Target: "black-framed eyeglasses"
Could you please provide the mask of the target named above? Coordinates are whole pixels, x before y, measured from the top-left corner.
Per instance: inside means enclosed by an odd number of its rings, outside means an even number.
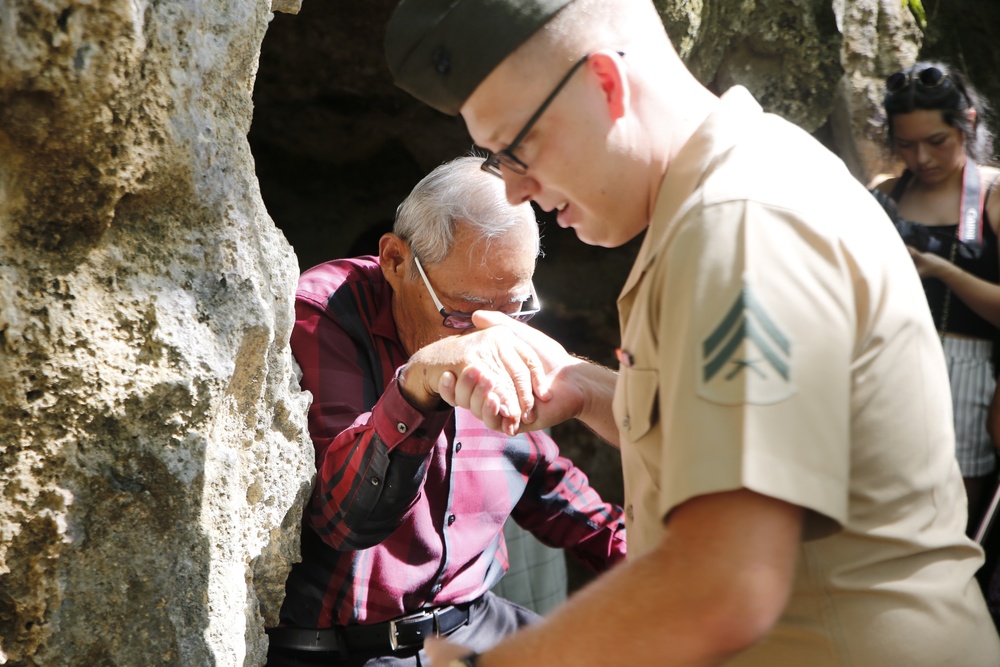
[[[908,88],[911,84],[915,83],[926,89],[938,88],[950,78],[939,68],[932,66],[928,66],[917,72],[906,70],[897,72],[887,77],[885,84],[886,91],[892,95]]]
[[[472,313],[468,313],[447,311],[437,296],[429,281],[417,255],[413,254],[414,262],[423,281],[426,286],[435,306],[443,318],[443,326],[453,329],[462,330],[474,327],[472,320]],[[512,318],[521,322],[526,322],[541,310],[541,304],[531,281],[529,300],[523,304],[520,311],[507,314]]]
[[[495,176],[502,178],[501,166],[517,174],[522,175],[526,174],[529,166],[513,154],[514,152],[544,112],[577,71],[589,58],[592,54],[586,54],[576,62],[534,113],[506,148],[491,154],[486,158],[481,166],[482,170]],[[618,50],[619,56],[624,56],[624,52]]]

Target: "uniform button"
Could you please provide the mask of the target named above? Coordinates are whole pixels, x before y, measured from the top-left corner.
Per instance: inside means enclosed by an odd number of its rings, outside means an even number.
[[[633,507],[630,503],[626,508],[626,516],[629,521],[631,521],[634,519],[633,514]]]
[[[379,477],[375,476],[373,477],[372,477],[370,481],[373,486],[377,486],[379,485],[381,481]]]
[[[402,434],[406,433],[408,428],[406,424],[402,422],[398,422],[396,426],[398,432]]]
[[[455,449],[456,453],[460,451],[462,447],[462,443],[458,442],[457,442],[455,446]]]
[[[447,521],[447,522],[449,526],[453,524],[456,520],[456,515],[452,514],[448,516]]]

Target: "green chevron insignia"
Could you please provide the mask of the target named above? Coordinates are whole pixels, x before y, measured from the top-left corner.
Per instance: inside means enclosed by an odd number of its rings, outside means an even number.
[[[714,381],[726,383],[738,380],[743,389],[740,393],[745,401],[754,402],[754,393],[765,402],[781,398],[791,392],[791,342],[755,297],[748,286],[744,286],[723,319],[702,342],[702,371],[701,386],[708,388]],[[783,387],[764,388],[775,383]]]

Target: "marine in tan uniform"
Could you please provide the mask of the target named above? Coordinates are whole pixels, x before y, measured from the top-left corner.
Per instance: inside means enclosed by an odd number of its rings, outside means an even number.
[[[504,178],[511,202],[533,199],[586,242],[613,248],[649,230],[619,301],[622,330],[619,374],[573,358],[554,342],[525,326],[488,315],[477,318],[479,326],[508,326],[533,346],[548,375],[534,380],[536,397],[524,400],[534,358],[510,378],[475,365],[433,389],[449,400],[473,409],[496,429],[537,428],[577,417],[622,450],[629,528],[629,561],[574,596],[539,626],[519,633],[480,657],[446,643],[428,645],[436,665],[623,665],[994,666],[1000,664],[1000,643],[973,577],[983,555],[965,536],[965,497],[955,458],[946,368],[918,279],[901,241],[876,203],[838,160],[803,131],[767,113],[739,86],[716,98],[693,78],[670,45],[652,3],[645,0],[404,0],[389,25],[386,51],[398,84],[445,113],[461,113],[476,143],[495,152],[484,166]]]

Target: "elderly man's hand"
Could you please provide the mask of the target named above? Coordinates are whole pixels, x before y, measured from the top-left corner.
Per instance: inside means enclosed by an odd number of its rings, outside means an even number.
[[[501,313],[490,311],[477,311],[473,317],[477,330],[484,332],[503,330],[511,331],[521,343],[529,345],[539,360],[543,373],[518,378],[519,392],[526,388],[538,398],[520,416],[520,430],[538,430],[580,416],[587,399],[580,385],[567,378],[572,367],[588,363],[571,355],[557,342],[540,332]],[[491,428],[501,430],[502,415],[491,410],[493,404],[483,399],[493,387],[492,378],[484,375],[478,367],[469,366],[457,373],[443,373],[438,390],[440,397],[454,405],[467,408]],[[524,384],[529,378],[532,382],[529,388]]]
[[[534,407],[534,394],[548,395],[544,366],[535,349],[506,327],[483,327],[462,335],[444,338],[422,348],[413,355],[400,374],[400,388],[404,396],[417,408],[430,409],[436,406],[442,398],[450,403],[468,408],[476,415],[490,415],[489,421],[484,420],[490,428],[510,434],[516,433],[520,427],[522,415],[531,413]],[[457,404],[447,396],[440,396],[438,389],[443,374],[453,377],[469,374],[477,379],[475,390],[463,397],[464,403]]]

